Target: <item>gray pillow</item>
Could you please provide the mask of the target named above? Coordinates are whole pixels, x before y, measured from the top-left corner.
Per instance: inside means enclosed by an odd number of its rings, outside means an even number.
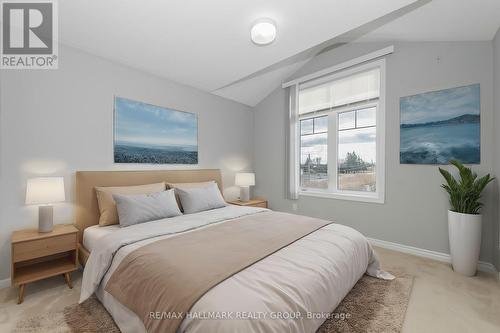
[[[176,193],[179,197],[185,214],[189,214],[203,211],[218,208],[225,207],[226,205],[225,201],[219,190],[219,189],[215,182],[203,187],[183,188],[176,188]]]
[[[151,194],[125,195],[113,194],[113,199],[115,200],[117,209],[120,227],[123,227],[155,220],[182,215],[175,198],[174,189]]]

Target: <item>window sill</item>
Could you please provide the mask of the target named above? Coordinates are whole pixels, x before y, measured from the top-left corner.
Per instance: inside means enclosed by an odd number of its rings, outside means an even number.
[[[299,196],[316,197],[335,199],[360,202],[383,204],[385,203],[384,197],[380,194],[372,195],[366,195],[354,193],[333,193],[329,192],[313,191],[310,190],[306,191],[299,191]]]

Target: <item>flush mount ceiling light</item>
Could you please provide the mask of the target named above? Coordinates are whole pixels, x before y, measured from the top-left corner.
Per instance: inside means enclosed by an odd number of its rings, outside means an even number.
[[[270,19],[264,18],[266,19],[260,19],[254,23],[251,29],[251,39],[255,44],[260,45],[267,45],[271,43],[275,40],[276,36],[276,24]]]

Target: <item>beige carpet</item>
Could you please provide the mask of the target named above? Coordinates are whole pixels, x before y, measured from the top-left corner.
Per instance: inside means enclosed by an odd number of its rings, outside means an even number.
[[[379,280],[371,277],[365,276],[360,280],[332,314],[319,329],[317,333],[350,332],[400,332],[402,327],[413,283],[413,277],[402,275],[392,281]],[[47,313],[31,317],[18,322],[14,333],[65,333],[69,332],[76,333],[114,333],[119,331],[111,317],[100,303],[94,297],[81,305],[71,305],[58,312]]]

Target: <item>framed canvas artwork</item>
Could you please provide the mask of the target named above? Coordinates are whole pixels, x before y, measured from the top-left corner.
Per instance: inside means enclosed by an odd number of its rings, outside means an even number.
[[[179,111],[115,96],[114,105],[114,163],[175,164],[198,164],[198,147],[197,114]]]
[[[448,164],[450,160],[456,160],[468,164],[480,164],[480,84],[466,86],[425,93],[400,98],[400,164]]]

